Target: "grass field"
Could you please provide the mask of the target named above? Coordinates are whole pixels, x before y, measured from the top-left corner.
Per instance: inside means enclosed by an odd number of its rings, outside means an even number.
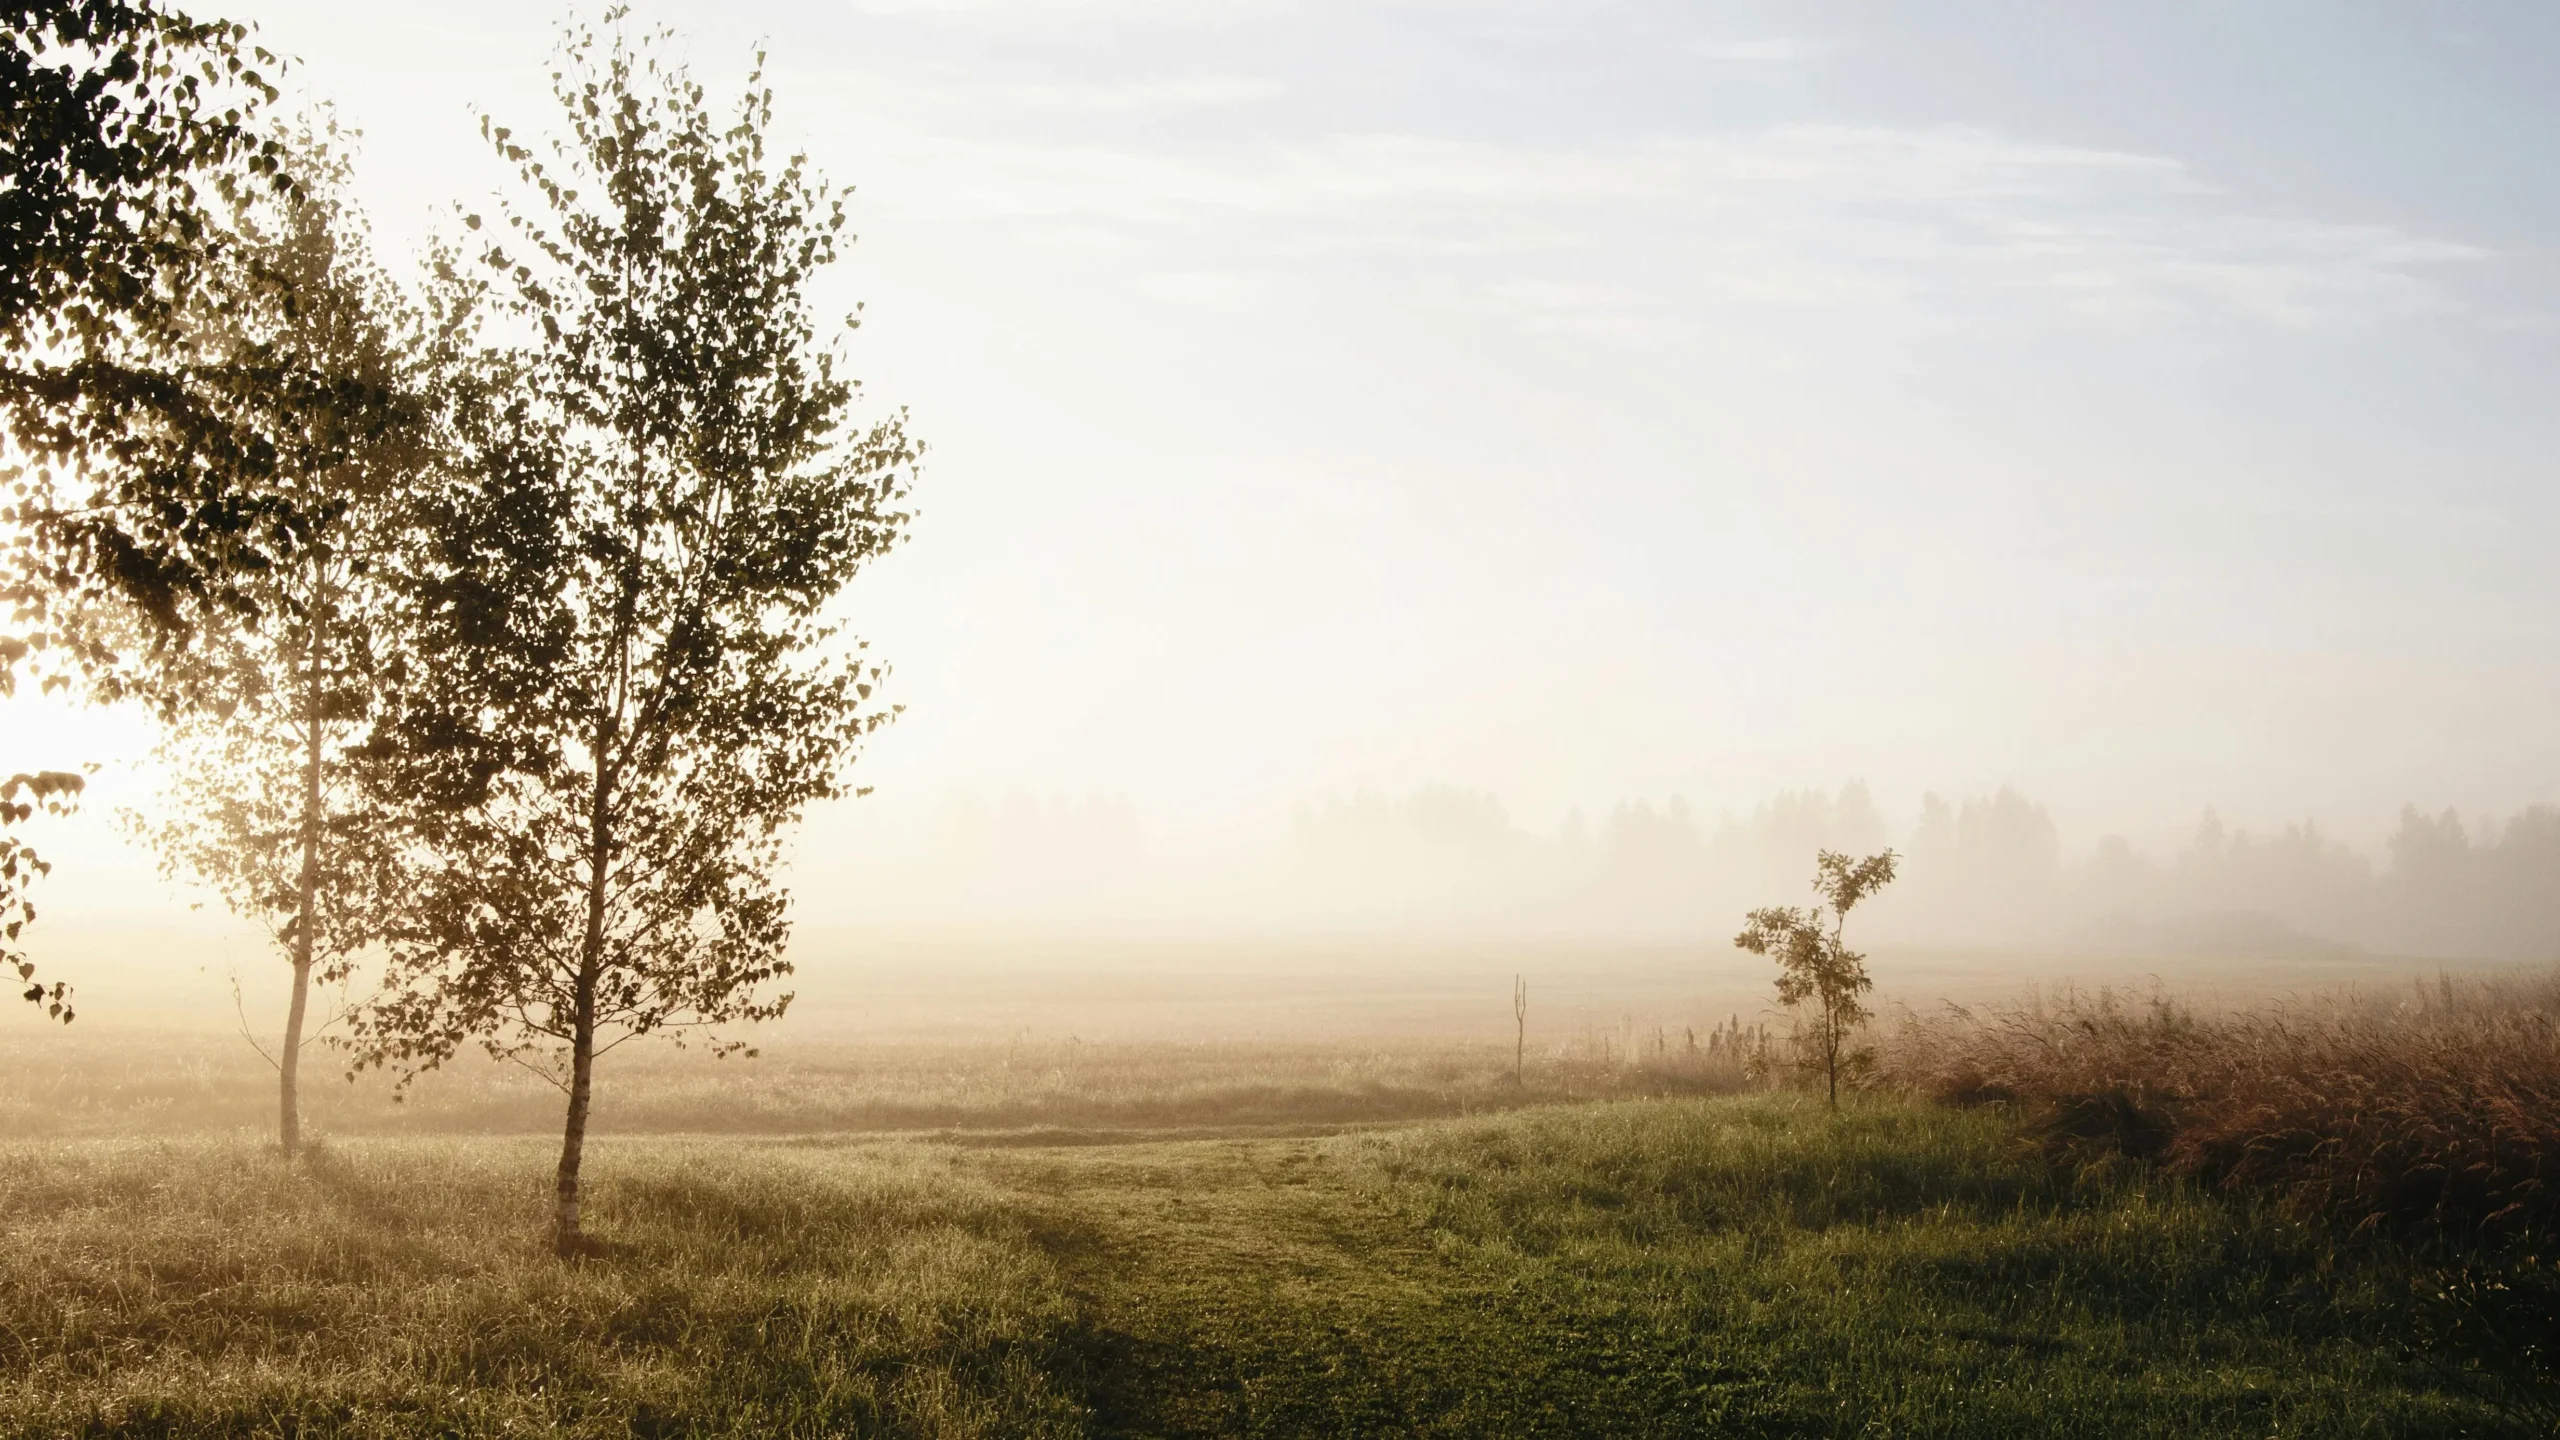
[[[1163,1139],[1033,1128],[952,1137],[611,1138],[590,1151],[591,1223],[612,1253],[564,1266],[542,1244],[550,1146],[537,1138],[340,1137],[297,1166],[241,1135],[17,1141],[0,1154],[0,1428],[14,1434],[1457,1435],[2521,1435],[2545,1433],[2499,1380],[2424,1346],[2426,1287],[2413,1261],[2123,1163],[2061,1168],[2019,1146],[1999,1115],[1868,1098],[1836,1118],[1792,1094],[1592,1101],[1304,1135]]]
[[[1746,1082],[1732,1033],[1661,1030],[1579,1037],[1533,1050],[1516,1082],[1512,1046],[1448,1041],[1138,1043],[1026,1038],[972,1043],[785,1044],[749,1060],[637,1047],[599,1067],[597,1126],[601,1133],[660,1135],[1095,1129],[1147,1133],[1296,1129],[1459,1115],[1557,1101],[1732,1092]],[[19,1033],[0,1043],[0,1132],[25,1137],[185,1135],[274,1127],[275,1073],[235,1035],[95,1031]],[[316,1132],[341,1136],[558,1134],[563,1102],[559,1090],[524,1069],[466,1054],[400,1096],[378,1073],[345,1084],[316,1049],[305,1079],[304,1113]]]

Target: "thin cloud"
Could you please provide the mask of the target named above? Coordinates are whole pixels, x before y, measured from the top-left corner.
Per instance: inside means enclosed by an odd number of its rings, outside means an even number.
[[[1268,101],[1285,94],[1285,87],[1273,79],[1234,75],[1205,75],[1174,79],[1095,84],[1027,84],[976,87],[974,99],[1023,111],[1077,114],[1124,114],[1237,106]]]
[[[1059,28],[1102,22],[1141,23],[1174,26],[1220,23],[1288,8],[1287,0],[847,0],[856,14],[888,18],[915,18],[988,30]]]
[[[1772,37],[1746,40],[1701,42],[1694,51],[1699,57],[1713,61],[1747,64],[1788,64],[1808,59],[1824,48],[1814,42],[1792,37]]]
[[[2294,328],[2363,323],[2457,307],[2448,273],[2490,257],[2482,247],[2390,228],[2255,211],[2169,157],[2028,142],[1981,129],[1787,126],[1596,148],[1538,148],[1403,134],[1350,135],[1219,156],[1183,156],[1096,146],[937,141],[918,145],[908,203],[949,216],[1021,222],[1180,258],[1183,270],[1306,269],[1342,259],[1428,261],[1439,281],[1473,275],[1491,304],[1516,305],[1519,296],[1610,292],[1633,314],[1733,305],[1946,307],[2005,294],[2092,318],[2236,315]],[[1584,319],[1598,329],[1621,323],[1598,309]]]

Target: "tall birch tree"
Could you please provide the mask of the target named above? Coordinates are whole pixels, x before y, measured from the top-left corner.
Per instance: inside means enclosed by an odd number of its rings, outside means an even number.
[[[410,841],[428,855],[388,995],[357,1020],[358,1059],[415,1073],[472,1042],[542,1069],[566,1094],[553,1232],[564,1255],[585,1249],[579,1184],[599,1055],[644,1034],[703,1034],[782,1013],[789,898],[776,879],[783,835],[811,802],[841,793],[859,741],[889,716],[872,701],[880,671],[839,627],[837,601],[856,573],[900,538],[915,451],[898,419],[854,429],[855,383],[841,373],[841,329],[820,323],[811,292],[844,238],[843,193],[825,188],[801,156],[769,157],[772,99],[759,62],[733,112],[723,118],[659,35],[629,36],[621,10],[566,34],[554,80],[566,133],[538,149],[483,125],[519,182],[490,224],[467,218],[475,249],[446,263],[441,332],[484,326],[484,358],[457,388],[456,429],[469,451],[422,513],[425,559],[403,623],[401,719],[382,744],[382,782],[424,799]]]

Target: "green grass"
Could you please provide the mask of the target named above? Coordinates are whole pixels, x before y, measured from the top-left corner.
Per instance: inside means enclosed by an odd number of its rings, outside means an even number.
[[[20,1434],[1691,1435],[2520,1435],[2542,1433],[2472,1376],[2404,1351],[2406,1281],[2389,1258],[2123,1168],[2069,1174],[2026,1156],[1992,1116],[1879,1102],[1833,1117],[1790,1096],[1589,1103],[1319,1137],[1028,1145],[891,1139],[602,1141],[591,1151],[591,1225],[616,1248],[602,1259],[563,1266],[540,1245],[549,1148],[528,1140],[344,1139],[299,1168],[246,1140],[54,1141],[0,1152],[0,1430]]]
[[[1077,1432],[1051,1348],[1072,1323],[1072,1303],[1008,1197],[928,1150],[888,1147],[853,1158],[766,1145],[630,1143],[599,1159],[600,1219],[619,1253],[600,1262],[567,1266],[545,1257],[534,1222],[544,1204],[546,1148],[532,1143],[437,1141],[347,1144],[296,1168],[257,1146],[213,1142],[67,1145],[12,1156],[5,1195],[13,1242],[1,1280],[9,1431],[130,1435],[576,1433],[1027,1435]]]

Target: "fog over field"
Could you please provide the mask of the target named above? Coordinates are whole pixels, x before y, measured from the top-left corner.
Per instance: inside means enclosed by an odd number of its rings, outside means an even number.
[[[2225,961],[2546,960],[2559,951],[2560,598],[2554,534],[2555,208],[2539,175],[2560,111],[2531,63],[2550,17],[2498,7],[2470,22],[2181,6],[1929,17],[1899,7],[759,2],[650,11],[721,85],[768,44],[782,137],[852,184],[853,245],[827,303],[866,306],[852,353],[875,415],[903,405],[928,444],[912,540],[855,585],[845,609],[906,713],[865,747],[866,799],[820,808],[794,845],[806,1003],[851,1014],[901,954],[926,978],[953,966],[1303,973],[1310,956],[1443,955],[1497,992],[1525,953],[1564,973],[1756,975],[1726,943],[1746,907],[1798,899],[1816,847],[1902,850],[1906,876],[1858,921],[1887,954],[1969,955],[1963,973],[2049,980],[2041,956],[2227,978]],[[552,13],[476,0],[415,10],[258,0],[235,7],[362,136],[355,185],[395,268],[501,178],[472,142],[473,115],[538,126]],[[226,972],[265,984],[261,946],[113,839],[112,810],[148,801],[141,723],[17,702],[0,719],[30,763],[104,762],[95,805],[45,838],[59,865],[37,939],[94,1000],[227,1012]]]
[[[1903,878],[1857,916],[1885,995],[1909,1004],[2010,999],[2037,987],[2158,986],[2207,1002],[2353,986],[2383,990],[2442,967],[2549,961],[2560,948],[2560,813],[2534,806],[2503,817],[2403,809],[2378,839],[2353,843],[2308,820],[2254,830],[2207,810],[2184,839],[2140,848],[2120,832],[2088,836],[2014,788],[1956,798],[1923,791],[1914,813],[1889,817],[1871,786],[1853,781],[1833,789],[1782,791],[1747,809],[1710,812],[1680,795],[1625,801],[1541,827],[1516,818],[1497,795],[1448,785],[1318,796],[1282,814],[1176,829],[1119,797],[952,790],[921,806],[873,797],[823,813],[795,851],[797,1009],[771,1033],[780,1039],[1057,1037],[1314,1039],[1369,1035],[1490,1036],[1505,1025],[1509,977],[1534,976],[1543,1035],[1697,1025],[1768,1011],[1766,963],[1729,945],[1744,911],[1804,895],[1816,849],[1901,852]],[[69,823],[40,951],[74,960],[94,1018],[228,1027],[235,978],[256,1005],[279,984],[264,935],[230,920],[119,841],[104,806]],[[148,764],[105,774],[102,797],[149,789]]]

